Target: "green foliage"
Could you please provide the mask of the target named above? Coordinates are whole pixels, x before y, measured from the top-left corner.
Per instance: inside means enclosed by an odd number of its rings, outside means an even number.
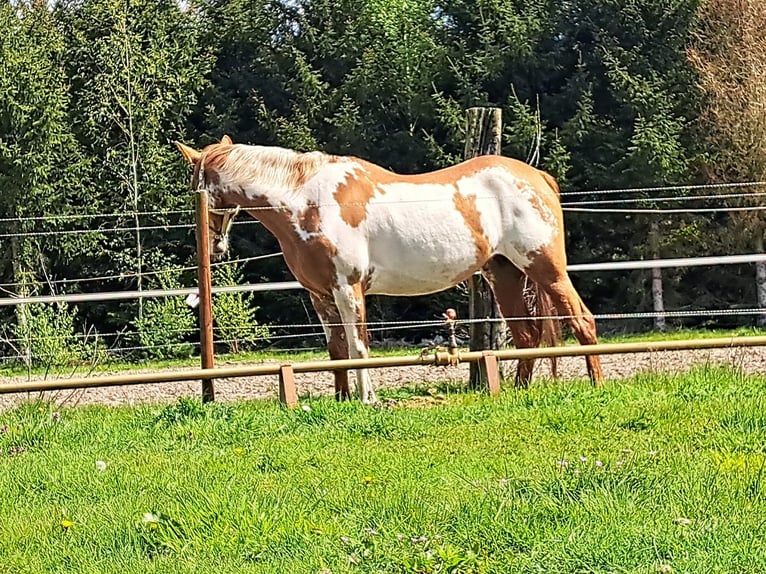
[[[53,440],[62,425],[61,413],[54,409],[52,404],[41,400],[35,400],[22,405],[6,417],[6,422],[0,426],[0,460],[5,457],[11,458],[22,455],[31,450],[45,448]]]
[[[504,125],[503,138],[505,143],[504,154],[521,160],[552,173],[559,181],[560,187],[566,180],[566,176],[570,167],[571,155],[564,145],[557,130],[548,130],[540,115],[539,100],[536,108],[532,109],[528,102],[521,102],[514,90],[507,103],[509,112],[504,119]]]
[[[204,78],[211,65],[210,57],[198,42],[199,31],[193,10],[182,10],[178,2],[145,0],[127,3],[111,0],[90,0],[85,2],[69,3],[56,12],[68,47],[65,54],[72,101],[71,122],[77,138],[87,148],[92,159],[88,176],[95,183],[88,191],[87,203],[102,212],[118,214],[104,225],[103,221],[94,222],[93,226],[128,228],[189,223],[190,217],[182,212],[191,208],[191,194],[187,193],[188,177],[171,140],[182,139],[199,94],[206,85]],[[88,268],[98,267],[97,275],[129,275],[128,285],[142,288],[143,274],[155,253],[164,254],[166,264],[179,265],[190,257],[194,244],[193,235],[183,228],[171,228],[161,232],[103,233],[97,256],[86,263]],[[126,317],[118,313],[114,327],[118,330],[124,327]],[[163,305],[154,305],[150,313],[161,314]]]
[[[254,349],[259,343],[263,343],[269,336],[269,330],[267,326],[259,324],[255,316],[259,308],[253,304],[253,293],[233,292],[225,292],[213,294],[213,315],[218,343],[224,345],[233,353]],[[239,285],[243,283],[243,274],[242,270],[231,265],[226,265],[215,269],[213,273],[214,284],[221,286]]]
[[[177,399],[176,403],[164,406],[155,419],[155,424],[160,423],[168,425],[178,425],[202,421],[206,419],[211,420],[230,420],[232,415],[232,410],[231,406],[219,403],[213,403],[205,405],[198,399],[186,397],[182,397]]]
[[[81,364],[82,362],[97,363],[105,359],[106,353],[96,331],[79,333],[76,324],[77,308],[70,308],[65,302],[56,304],[35,304],[20,306],[17,310],[17,321],[14,326],[12,348],[24,358],[22,360],[29,366],[51,366],[60,367]]]
[[[134,321],[139,343],[145,356],[155,359],[189,358],[193,353],[194,347],[187,339],[196,331],[196,319],[193,312],[181,297],[167,297],[147,301],[144,305],[142,316]]]
[[[133,322],[136,332],[137,341],[141,348],[141,355],[155,359],[189,358],[192,354],[195,348],[188,340],[197,330],[195,313],[186,303],[183,297],[165,297],[148,300],[139,311],[140,315]],[[165,289],[178,288],[177,277],[170,271],[157,276],[160,287]]]

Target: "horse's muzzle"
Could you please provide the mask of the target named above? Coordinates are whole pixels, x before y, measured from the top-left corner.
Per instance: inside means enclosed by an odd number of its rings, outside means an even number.
[[[219,240],[211,242],[210,251],[210,258],[212,262],[217,262],[223,259],[226,254],[228,250],[228,242],[225,237],[224,239]]]

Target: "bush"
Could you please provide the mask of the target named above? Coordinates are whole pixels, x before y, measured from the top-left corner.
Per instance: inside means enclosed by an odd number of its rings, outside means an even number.
[[[253,304],[253,293],[240,293],[216,293],[213,297],[213,317],[217,332],[216,336],[217,342],[227,347],[231,353],[236,353],[253,348],[259,343],[267,339],[269,335],[269,330],[267,326],[259,324],[255,317],[259,308]],[[217,285],[230,286],[243,283],[242,270],[229,265],[216,269],[213,274],[214,281]]]
[[[75,319],[77,312],[76,308],[70,308],[65,302],[55,304],[35,304],[20,306],[16,313],[17,320],[14,329],[14,340],[10,342],[27,366],[57,366],[70,365],[103,358],[105,350],[99,343],[97,332],[88,332],[81,335],[77,333]]]
[[[182,297],[165,297],[145,301],[141,316],[134,321],[138,342],[146,356],[153,359],[165,359],[188,358],[192,356],[195,346],[188,340],[197,330],[196,318],[193,310],[187,305]],[[178,288],[178,280],[169,272],[157,278],[162,289]]]

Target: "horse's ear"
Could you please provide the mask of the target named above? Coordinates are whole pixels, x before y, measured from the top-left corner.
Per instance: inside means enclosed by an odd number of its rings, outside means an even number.
[[[196,150],[177,141],[174,142],[186,161],[191,165],[195,165],[201,159],[202,153]]]
[[[221,140],[220,144],[225,145],[233,145],[233,142],[230,136],[226,135],[224,135]]]

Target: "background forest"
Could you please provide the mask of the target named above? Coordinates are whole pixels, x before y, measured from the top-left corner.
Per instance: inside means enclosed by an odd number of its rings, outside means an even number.
[[[763,252],[764,227],[758,199],[764,189],[756,185],[688,188],[693,185],[766,180],[766,44],[762,32],[766,9],[759,0],[188,0],[64,0],[56,2],[4,0],[0,5],[0,281],[3,297],[194,286],[194,235],[189,173],[172,140],[201,147],[229,133],[235,141],[356,155],[403,173],[435,169],[461,160],[466,107],[482,105],[503,107],[504,154],[536,163],[559,178],[564,202],[582,210],[566,211],[569,261],[579,263]],[[0,307],[0,354],[7,361],[34,363],[89,357],[108,348],[132,357],[189,355],[194,349],[196,317],[181,297],[129,301]],[[766,308],[766,268],[750,265],[572,273],[577,288],[594,313],[651,312],[659,278],[666,310]],[[318,343],[303,331],[279,326],[318,323],[301,291],[277,291],[272,293],[219,295],[216,301],[217,337],[225,351],[272,344],[290,347]],[[234,227],[231,258],[250,260],[216,269],[217,284],[293,280],[279,255],[279,246],[263,228],[245,220]],[[431,320],[449,304],[465,315],[465,295],[459,289],[435,296],[405,299],[371,298],[370,321]],[[671,325],[736,326],[755,324],[761,315],[698,315],[667,319]],[[600,322],[602,333],[653,329],[651,318]],[[374,336],[414,337],[416,333],[379,331]],[[634,190],[606,195],[598,190]]]

